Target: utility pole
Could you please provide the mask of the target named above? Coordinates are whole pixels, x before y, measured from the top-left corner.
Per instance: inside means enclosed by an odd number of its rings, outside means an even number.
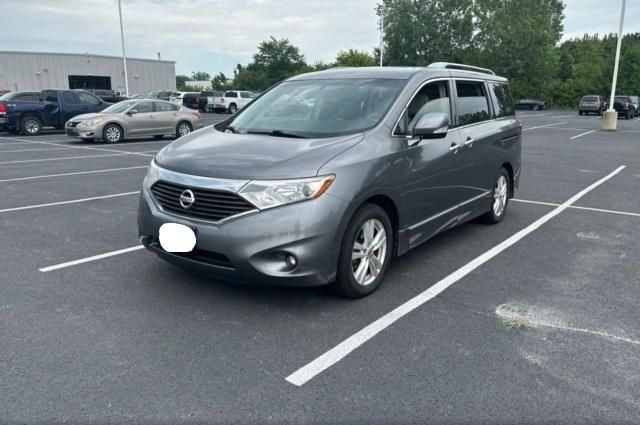
[[[122,0],[118,0],[118,5],[120,25],[121,34],[122,54],[123,58],[124,72],[125,86],[126,96],[129,97],[129,87],[128,80],[127,65],[125,49],[124,33],[122,15],[122,11],[121,4]]]
[[[380,65],[378,66],[382,67],[383,65],[383,60],[384,40],[384,10],[385,9],[381,8],[381,30],[380,49],[379,47],[380,53]]]
[[[618,72],[621,47],[621,44],[623,36],[623,30],[626,6],[626,0],[622,0],[622,5],[619,24],[618,38],[614,65],[612,86],[609,106],[608,110],[604,112],[603,117],[602,130],[615,131],[617,127],[617,113],[614,108],[615,95],[616,91]]]

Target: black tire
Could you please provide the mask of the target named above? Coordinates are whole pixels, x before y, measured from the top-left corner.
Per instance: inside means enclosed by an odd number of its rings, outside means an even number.
[[[152,137],[155,139],[161,139],[165,136],[163,135],[156,135]]]
[[[193,128],[191,124],[189,122],[185,121],[180,121],[176,126],[176,130],[175,137],[178,138],[185,136],[191,132]]]
[[[393,230],[390,219],[384,209],[374,204],[365,204],[356,211],[346,229],[341,246],[338,262],[336,280],[330,285],[333,291],[343,296],[351,298],[359,298],[367,296],[376,290],[384,280],[384,276],[392,256],[393,242]],[[379,224],[383,228],[386,236],[386,241],[384,245],[384,252],[380,252],[382,246],[358,261],[352,258],[355,243],[357,238],[364,237],[363,227],[366,222]],[[354,275],[354,266],[358,266],[363,261],[371,256],[376,256],[376,251],[382,258],[382,266],[373,280],[365,284],[359,284]],[[365,277],[371,271],[365,263]]]
[[[628,120],[630,119],[630,113],[628,110],[625,115],[625,119]]]
[[[509,199],[510,197],[512,184],[510,176],[508,172],[505,168],[501,168],[495,180],[494,187],[491,192],[491,197],[489,207],[489,211],[481,217],[484,222],[490,224],[496,224],[502,221],[507,211]],[[496,194],[501,178],[506,179],[506,192],[503,206],[498,213],[494,207],[496,200]]]
[[[115,124],[107,124],[103,129],[102,139],[105,143],[112,144],[116,144],[122,141],[124,137],[123,130],[119,125]]]
[[[582,116],[583,115],[583,111],[579,111],[579,116]]]
[[[539,105],[535,104],[532,106],[532,110],[534,111],[538,111],[540,109]]]
[[[228,112],[231,114],[235,114],[237,111],[237,105],[235,103],[231,103],[228,108]]]
[[[42,121],[38,117],[34,116],[26,116],[21,119],[20,126],[21,133],[25,135],[31,136],[35,136],[40,134],[42,130]]]

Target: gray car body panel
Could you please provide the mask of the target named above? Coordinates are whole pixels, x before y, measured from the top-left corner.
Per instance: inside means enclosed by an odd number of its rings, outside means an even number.
[[[226,253],[237,268],[232,272],[219,270],[215,267],[189,261],[163,251],[154,243],[159,223],[173,221],[194,226],[194,222],[185,217],[178,219],[160,212],[147,189],[141,197],[139,219],[140,235],[145,246],[172,262],[212,272],[216,275],[250,283],[305,285],[328,283],[335,277],[338,255],[345,230],[354,213],[364,203],[372,200],[387,206],[395,229],[394,254],[400,255],[445,230],[487,212],[491,205],[491,191],[501,167],[507,168],[512,178],[512,190],[517,188],[520,174],[521,130],[515,115],[462,126],[453,122],[446,137],[439,139],[419,139],[393,135],[393,130],[401,114],[423,84],[436,79],[459,79],[507,83],[506,79],[493,75],[437,68],[361,68],[357,69],[337,69],[295,76],[291,80],[335,78],[405,78],[407,82],[379,124],[363,133],[326,139],[293,139],[259,135],[231,134],[209,129],[192,134],[164,149],[157,156],[158,165],[177,172],[222,179],[244,180],[293,178],[332,174],[337,177],[326,193],[317,199],[262,211],[221,224],[195,225],[209,250]],[[275,269],[280,254],[290,248],[304,256],[306,270],[313,273],[300,275]],[[253,264],[252,258],[272,258],[273,264]],[[452,144],[462,145],[456,153],[449,151]],[[451,82],[452,103],[456,90]],[[468,138],[474,139],[471,144],[465,144]]]

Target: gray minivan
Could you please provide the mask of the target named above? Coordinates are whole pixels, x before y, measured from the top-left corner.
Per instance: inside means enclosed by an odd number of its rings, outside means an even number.
[[[139,237],[144,246],[169,262],[209,274],[220,279],[259,285],[292,285],[307,286],[329,284],[346,297],[366,297],[380,285],[392,257],[399,256],[445,230],[478,217],[489,223],[499,223],[506,214],[508,202],[518,186],[521,166],[521,125],[516,118],[507,80],[486,69],[452,63],[437,63],[424,67],[339,68],[295,76],[271,88],[237,114],[216,125],[189,134],[162,149],[153,160],[143,183],[138,212]]]

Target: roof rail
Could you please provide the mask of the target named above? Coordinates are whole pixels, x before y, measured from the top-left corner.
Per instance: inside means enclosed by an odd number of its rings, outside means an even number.
[[[428,65],[427,68],[435,68],[456,69],[470,71],[479,72],[488,74],[495,75],[495,72],[490,69],[486,68],[477,67],[475,66],[456,63],[442,62],[436,62]]]

